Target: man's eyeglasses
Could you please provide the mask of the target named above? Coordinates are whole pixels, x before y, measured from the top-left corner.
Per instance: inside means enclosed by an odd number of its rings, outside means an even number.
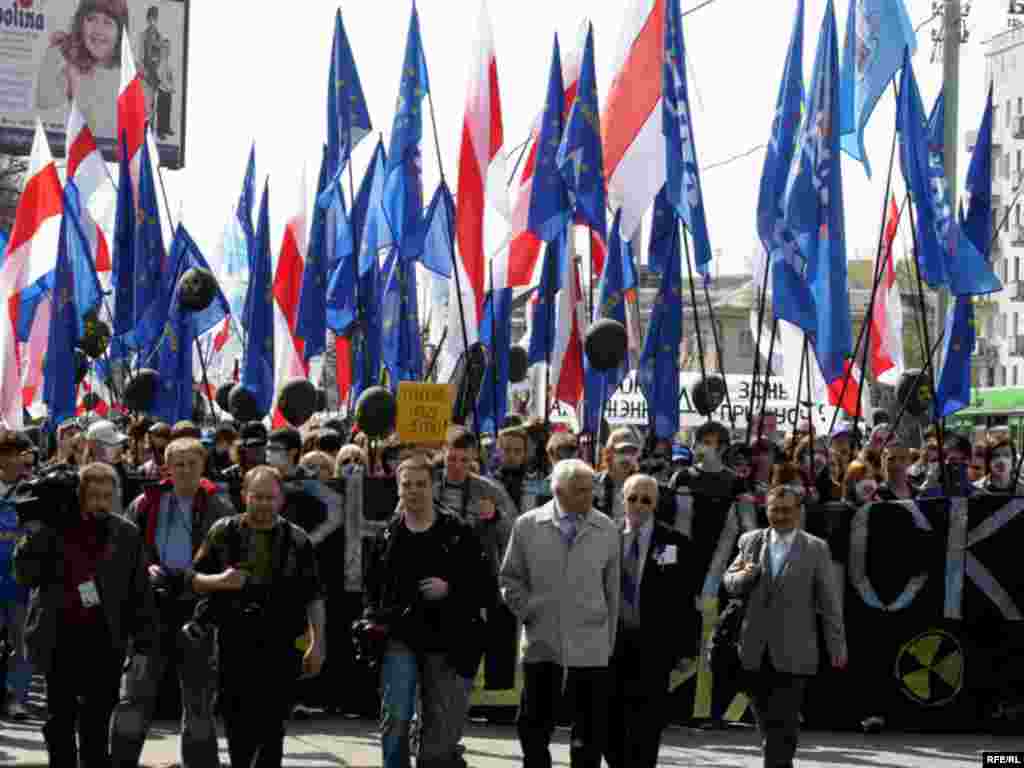
[[[653,499],[648,496],[640,496],[633,494],[627,497],[626,501],[631,504],[641,503],[645,505],[653,505]]]
[[[557,457],[561,460],[576,458],[579,454],[578,447],[566,446],[557,449],[556,452]]]

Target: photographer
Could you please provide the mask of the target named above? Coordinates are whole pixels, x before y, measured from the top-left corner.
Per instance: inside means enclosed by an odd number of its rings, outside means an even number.
[[[279,471],[262,465],[247,472],[242,489],[246,513],[218,520],[212,527],[196,558],[191,588],[207,597],[205,618],[217,622],[221,681],[221,706],[232,766],[281,766],[286,719],[291,709],[291,693],[299,673],[311,677],[318,675],[326,655],[325,604],[312,543],[306,533],[280,516],[285,500]],[[296,657],[295,640],[305,632],[310,644],[301,661]],[[208,628],[198,621],[200,633]]]
[[[24,472],[23,456],[31,443],[21,434],[0,429],[0,668],[7,664],[6,687],[0,684],[0,712],[6,711],[7,717],[20,721],[28,716],[26,705],[33,668],[24,654],[22,640],[26,616],[27,590],[16,582],[13,574],[12,561],[15,543],[25,532],[18,523],[15,507],[11,500],[15,485]],[[6,644],[1,643],[6,634]],[[5,677],[0,675],[1,684]]]
[[[24,640],[35,668],[46,676],[48,718],[43,730],[51,766],[79,766],[91,768],[109,765],[108,737],[111,715],[118,698],[118,687],[126,654],[133,654],[127,676],[143,676],[155,642],[158,624],[152,589],[145,570],[146,560],[143,539],[135,525],[113,514],[117,477],[110,465],[95,463],[84,466],[77,477],[63,472],[26,484],[19,496],[19,519],[29,532],[15,549],[14,564],[17,581],[31,589]]]
[[[467,689],[461,678],[471,677],[479,664],[482,639],[478,622],[481,608],[489,598],[487,566],[477,538],[469,527],[431,501],[431,467],[422,456],[404,460],[398,469],[399,513],[378,540],[374,560],[366,581],[367,619],[386,646],[381,673],[382,703],[382,743],[384,768],[403,768],[409,764],[409,733],[418,689],[422,704],[421,732],[417,765],[423,768],[457,765],[456,747],[462,732],[466,713]]]
[[[180,437],[161,449],[169,479],[149,488],[131,504],[126,517],[140,527],[146,546],[148,576],[155,592],[161,620],[160,645],[143,677],[126,679],[112,724],[113,766],[124,767],[137,766],[153,716],[160,685],[168,664],[176,667],[181,689],[182,712],[181,735],[182,764],[186,768],[217,767],[217,748],[213,711],[216,675],[215,648],[211,632],[195,643],[182,635],[182,627],[193,614],[196,598],[190,587],[193,557],[216,520],[235,514],[229,500],[201,476],[208,455],[198,440]]]

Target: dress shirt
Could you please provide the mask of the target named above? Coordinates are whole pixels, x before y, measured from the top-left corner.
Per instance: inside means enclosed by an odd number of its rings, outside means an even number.
[[[642,579],[643,571],[650,545],[654,524],[653,515],[637,528],[629,528],[628,517],[624,533],[624,558],[627,556],[635,536],[639,536],[639,557],[637,571],[637,586],[638,590]]]
[[[770,565],[773,578],[777,577],[781,571],[792,546],[796,531],[795,529],[785,532],[781,532],[774,529],[770,529],[769,546]]]

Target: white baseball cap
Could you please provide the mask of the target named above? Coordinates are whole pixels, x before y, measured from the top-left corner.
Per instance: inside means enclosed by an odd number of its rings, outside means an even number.
[[[86,439],[112,446],[117,446],[128,440],[128,436],[117,429],[113,423],[107,420],[99,420],[90,425],[86,433]]]

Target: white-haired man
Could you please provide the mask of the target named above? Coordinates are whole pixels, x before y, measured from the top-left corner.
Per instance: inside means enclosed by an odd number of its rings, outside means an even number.
[[[563,690],[573,705],[570,759],[572,768],[599,768],[607,732],[609,693],[608,664],[615,643],[621,586],[621,537],[612,519],[592,508],[594,472],[585,462],[573,458],[557,463],[552,474],[553,500],[517,518],[500,572],[502,598],[525,626],[524,683],[517,725],[526,768],[550,768],[551,760],[549,746]]]

